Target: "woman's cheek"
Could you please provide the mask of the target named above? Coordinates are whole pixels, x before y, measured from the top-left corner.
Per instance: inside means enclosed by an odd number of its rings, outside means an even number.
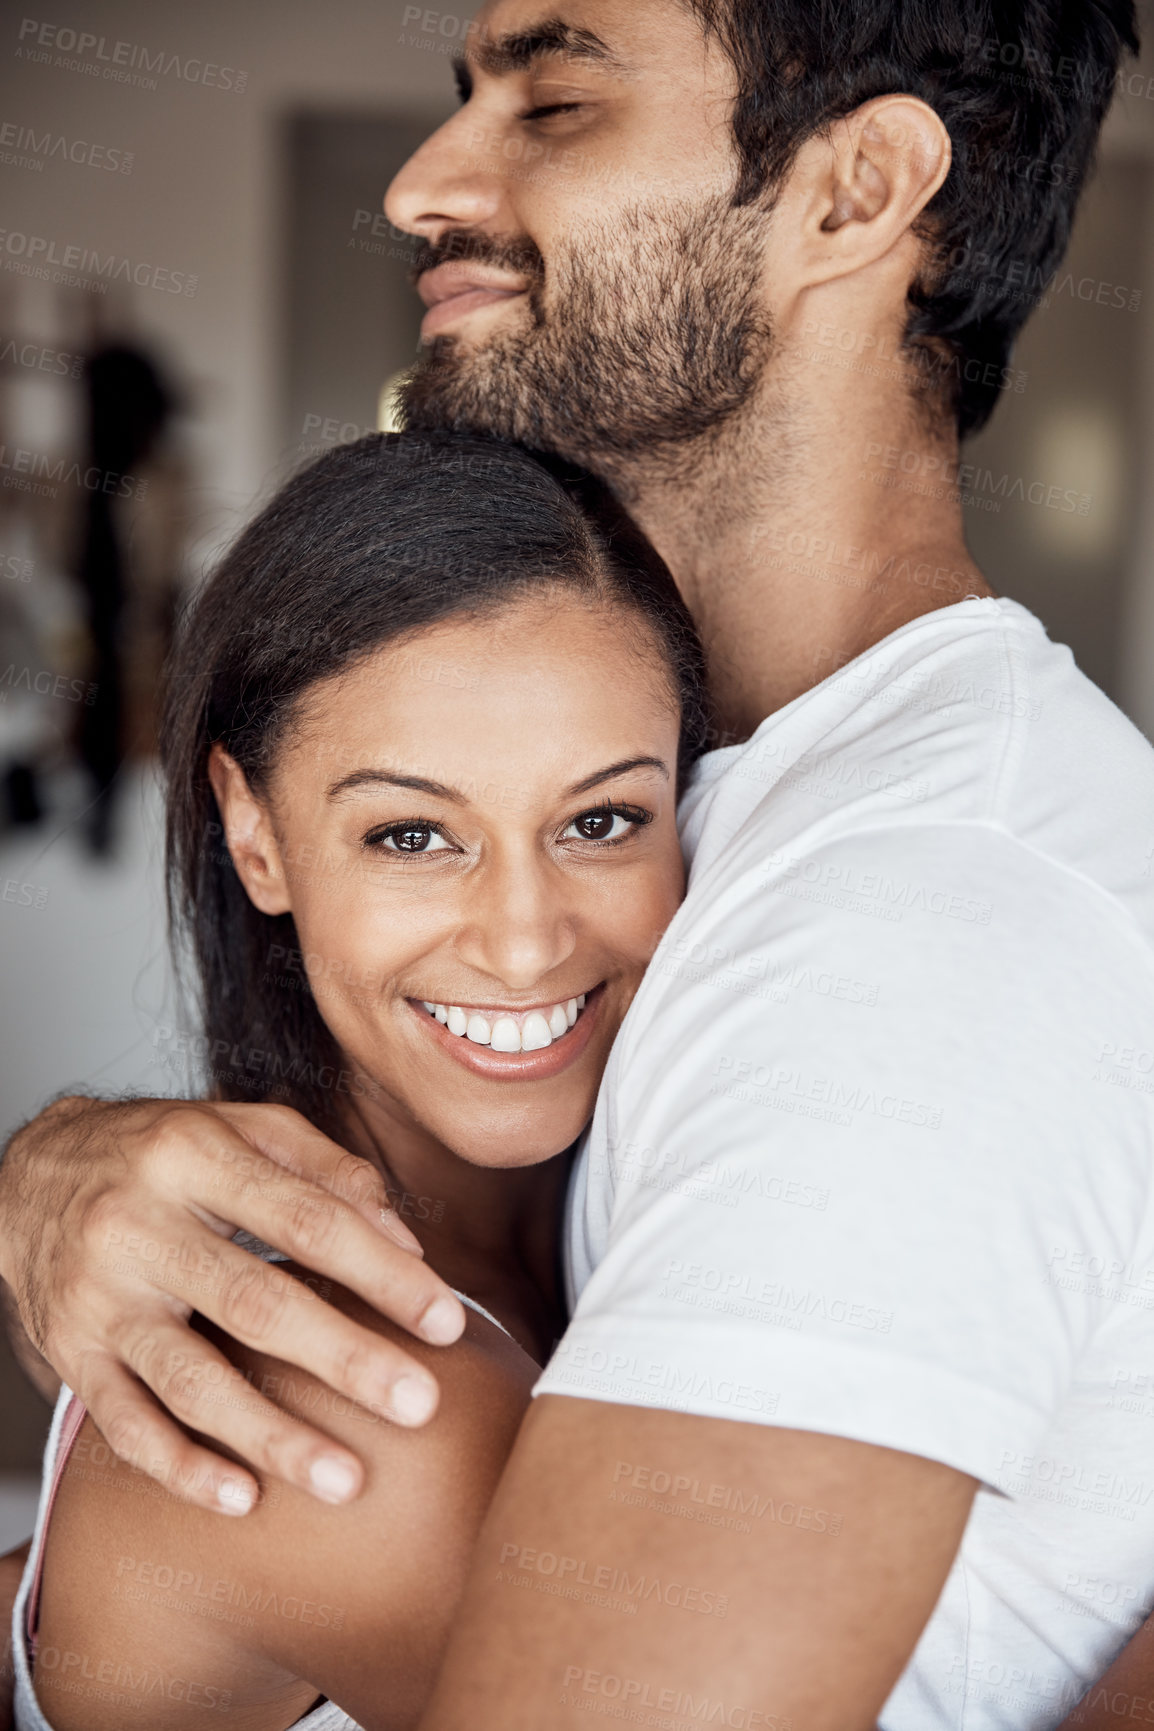
[[[667,860],[662,871],[653,873],[638,896],[632,922],[632,948],[643,970],[647,965],[684,897],[684,869],[679,850],[675,858]]]
[[[342,888],[336,880],[311,887],[308,894],[293,896],[293,915],[304,968],[322,1011],[341,996],[353,1000],[371,990],[382,973],[379,940],[373,941],[374,921],[361,896]]]

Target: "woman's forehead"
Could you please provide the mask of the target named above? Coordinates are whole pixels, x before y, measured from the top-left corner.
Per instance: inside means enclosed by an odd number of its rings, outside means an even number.
[[[623,627],[620,610],[535,602],[494,616],[456,618],[381,647],[343,673],[321,682],[305,695],[283,757],[297,779],[304,769],[314,786],[323,782],[326,796],[339,784],[373,785],[372,770],[449,787],[502,789],[505,804],[527,808],[548,789],[572,786],[606,765],[642,757],[675,758],[679,716],[666,665],[656,645]]]

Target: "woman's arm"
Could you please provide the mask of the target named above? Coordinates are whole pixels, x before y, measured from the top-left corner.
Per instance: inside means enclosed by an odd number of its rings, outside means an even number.
[[[111,1458],[91,1422],[85,1422],[64,1477],[49,1532],[36,1681],[47,1715],[58,1731],[122,1731],[135,1724],[150,1731],[184,1731],[209,1705],[239,1724],[289,1723],[324,1693],[369,1731],[402,1731],[416,1724],[436,1674],[477,1532],[518,1428],[537,1369],[515,1343],[471,1312],[463,1340],[436,1355],[443,1397],[436,1418],[422,1432],[405,1432],[339,1397],[317,1379],[265,1355],[231,1349],[235,1370],[197,1391],[201,1409],[237,1407],[263,1391],[295,1419],[310,1422],[365,1460],[366,1490],[354,1504],[328,1508],[289,1486],[264,1480],[260,1503],[246,1520],[226,1521],[176,1500]],[[387,1335],[398,1333],[350,1294],[333,1294],[344,1314]],[[165,1702],[155,1690],[158,1677],[172,1679],[175,1699]]]
[[[421,1424],[436,1407],[436,1388],[430,1356],[416,1362],[409,1335],[440,1345],[456,1339],[464,1323],[460,1303],[421,1258],[419,1245],[389,1204],[382,1176],[284,1106],[145,1100],[122,1102],[65,1097],[13,1136],[0,1167],[0,1276],[10,1289],[32,1347],[78,1392],[116,1452],[200,1507],[221,1511],[223,1492],[256,1494],[256,1480],[221,1454],[309,1490],[317,1463],[335,1452],[318,1432],[282,1417],[270,1401],[254,1401],[242,1416],[217,1410],[201,1428],[205,1446],[194,1444],[173,1418],[187,1425],[194,1415],[182,1401],[191,1368],[207,1376],[220,1355],[188,1326],[194,1307],[236,1340],[304,1367],[346,1399],[378,1403],[399,1424]],[[253,1276],[252,1258],[229,1242],[238,1225],[356,1292],[400,1327],[386,1340],[297,1287],[282,1296]],[[336,1450],[354,1491],[361,1475],[356,1455]]]

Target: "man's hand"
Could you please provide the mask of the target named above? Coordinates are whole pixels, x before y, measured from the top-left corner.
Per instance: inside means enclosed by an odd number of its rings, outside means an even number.
[[[465,1312],[451,1291],[422,1261],[420,1245],[388,1204],[383,1177],[367,1162],[341,1149],[288,1107],[139,1100],[124,1104],[70,1098],[58,1102],[15,1136],[0,1168],[0,1273],[11,1289],[32,1344],[83,1400],[112,1450],[192,1503],[230,1513],[248,1512],[258,1488],[240,1461],[334,1503],[357,1494],[363,1479],[359,1459],[306,1424],[286,1416],[189,1325],[194,1310],[252,1348],[309,1371],[335,1392],[403,1425],[422,1425],[436,1409],[437,1385],[426,1369],[395,1346],[329,1307],[323,1277],[307,1286],[230,1242],[238,1226],[352,1290],[411,1334],[438,1346],[459,1338]],[[220,1445],[227,1460],[190,1438],[173,1419]]]
[[[437,1688],[420,1731],[576,1731],[599,1711],[638,1722],[714,1722],[779,1731],[788,1724],[810,1731],[870,1731],[931,1614],[964,1531],[977,1481],[928,1459],[838,1437],[578,1398],[539,1396],[522,1430],[477,1544],[469,1582]]]

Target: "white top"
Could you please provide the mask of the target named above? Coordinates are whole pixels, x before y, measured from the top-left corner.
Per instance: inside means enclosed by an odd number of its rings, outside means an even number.
[[[568,1248],[574,1319],[535,1389],[844,1435],[943,1461],[982,1480],[964,1542],[936,1612],[881,1718],[884,1731],[1055,1726],[1143,1620],[1154,1600],[1154,751],[1017,603],[973,598],[913,621],[767,720],[748,743],[706,757],[681,812],[691,885],[618,1035],[569,1199]],[[732,1502],[702,1486],[680,1492],[734,1521],[793,1523],[832,1543],[840,1511]]]

